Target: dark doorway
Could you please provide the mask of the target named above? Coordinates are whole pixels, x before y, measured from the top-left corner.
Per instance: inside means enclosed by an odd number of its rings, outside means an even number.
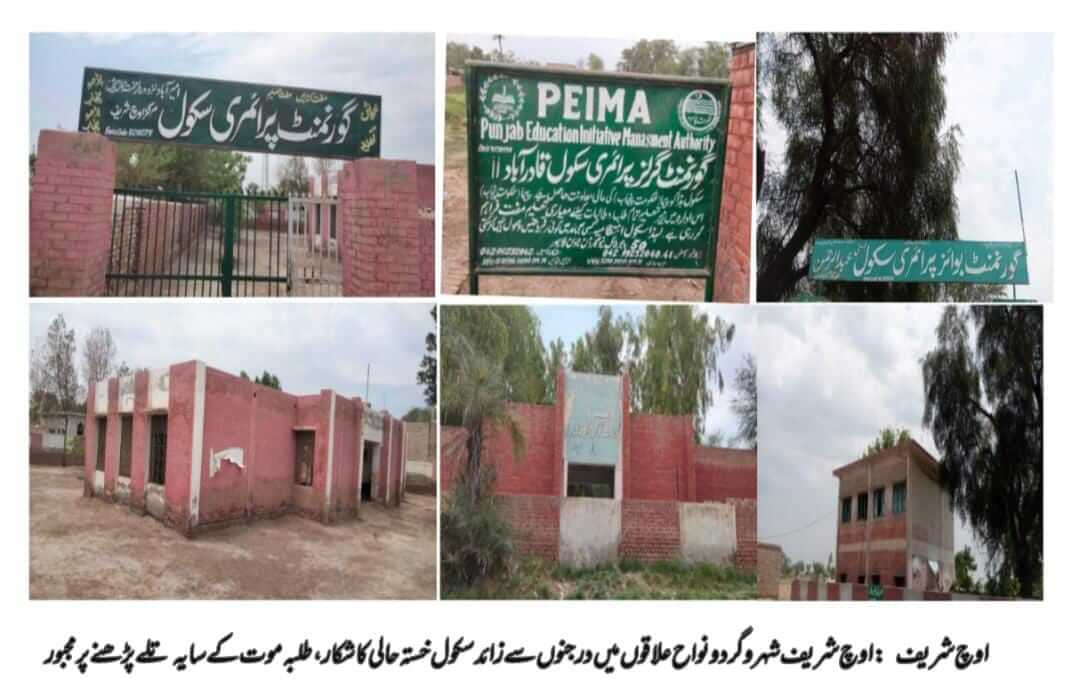
[[[104,472],[105,468],[106,445],[107,437],[107,419],[104,417],[97,417],[97,438],[96,459],[95,470]]]
[[[131,415],[121,415],[121,436],[120,445],[119,468],[118,473],[120,477],[131,478],[131,470],[132,439],[133,419]]]
[[[150,443],[148,476],[147,480],[149,484],[164,485],[166,476],[167,441],[168,415],[152,415],[150,419]]]
[[[313,473],[315,433],[311,431],[294,431],[294,442],[296,454],[294,482],[299,485],[311,486],[313,482]]]
[[[374,459],[378,453],[379,444],[368,441],[364,441],[363,446],[363,465],[361,481],[361,502],[370,502],[372,495],[372,484]]]
[[[569,465],[567,473],[567,496],[574,497],[614,498],[615,484],[615,468],[610,466],[578,465]]]

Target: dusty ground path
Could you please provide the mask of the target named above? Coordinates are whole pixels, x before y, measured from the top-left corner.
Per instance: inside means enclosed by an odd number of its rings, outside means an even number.
[[[81,468],[31,467],[30,474],[30,597],[37,599],[185,599],[433,599],[436,590],[435,497],[410,495],[398,510],[367,504],[363,519],[326,526],[294,515],[227,528],[187,539],[148,516],[137,516],[125,506],[82,496]]]

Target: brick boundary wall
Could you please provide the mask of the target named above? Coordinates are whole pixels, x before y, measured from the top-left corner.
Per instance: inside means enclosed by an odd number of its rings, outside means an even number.
[[[63,452],[31,448],[29,452],[29,464],[34,466],[81,467],[81,461],[79,457],[65,455]]]
[[[168,273],[184,273],[177,270],[175,262],[182,260],[196,241],[203,238],[209,226],[206,205],[157,200],[141,197],[122,197],[114,201],[110,221],[117,218],[119,238],[115,245],[110,244],[110,256],[115,262],[114,272],[151,274]],[[165,251],[170,254],[166,260]]]
[[[779,585],[783,562],[783,552],[779,545],[761,543],[757,544],[757,591],[760,598],[779,599]]]
[[[757,535],[757,500],[728,500],[728,504],[734,504],[736,511],[736,539],[737,543],[735,560],[735,564],[738,569],[746,573],[754,573],[757,569],[758,548]]]
[[[343,296],[431,296],[434,292],[434,220],[422,217],[418,168],[416,162],[365,158],[347,163],[338,175],[338,192],[341,216],[342,292]]]
[[[116,153],[115,145],[102,135],[44,129],[39,135],[34,173],[30,187],[29,292],[31,296],[102,296],[105,292],[105,272],[109,254]]]
[[[732,88],[724,171],[723,187],[714,276],[714,302],[743,303],[749,302],[750,242],[754,178],[753,169],[754,145],[753,141],[756,55],[755,44],[746,44],[734,48],[730,65]]]
[[[796,578],[791,583],[791,601],[867,601],[869,586],[855,583],[840,583]],[[928,591],[882,586],[885,601],[969,601],[992,600],[1011,600],[1004,598],[978,594]]]
[[[679,560],[681,549],[679,503],[673,501],[629,500],[623,499],[621,511],[621,531],[618,557],[648,562]]]
[[[561,498],[553,496],[535,495],[497,495],[495,499],[501,515],[512,527],[515,552],[521,555],[537,557],[558,562],[559,555]]]

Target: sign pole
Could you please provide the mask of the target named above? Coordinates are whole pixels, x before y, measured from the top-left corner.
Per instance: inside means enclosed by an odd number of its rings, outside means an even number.
[[[1019,215],[1022,233],[1022,237],[1025,259],[1026,257],[1026,230],[1024,220],[1018,174],[1018,170],[1014,169],[1014,176]],[[1014,282],[1013,289],[1014,301],[1016,298],[1016,286]]]

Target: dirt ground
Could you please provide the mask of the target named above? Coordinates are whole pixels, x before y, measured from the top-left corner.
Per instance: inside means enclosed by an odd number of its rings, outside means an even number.
[[[377,505],[364,506],[364,518],[328,526],[294,515],[211,531],[189,540],[149,516],[137,516],[125,506],[82,496],[82,469],[33,466],[30,471],[30,595],[32,599],[432,599],[436,587],[435,497],[409,494],[401,508],[390,509]]]
[[[443,229],[442,240],[442,293],[447,294],[468,294],[468,259],[469,255],[467,153],[464,112],[464,88],[447,91],[444,143]],[[503,295],[611,299],[703,301],[705,292],[704,280],[668,278],[545,276],[480,276],[479,293],[489,295]]]

